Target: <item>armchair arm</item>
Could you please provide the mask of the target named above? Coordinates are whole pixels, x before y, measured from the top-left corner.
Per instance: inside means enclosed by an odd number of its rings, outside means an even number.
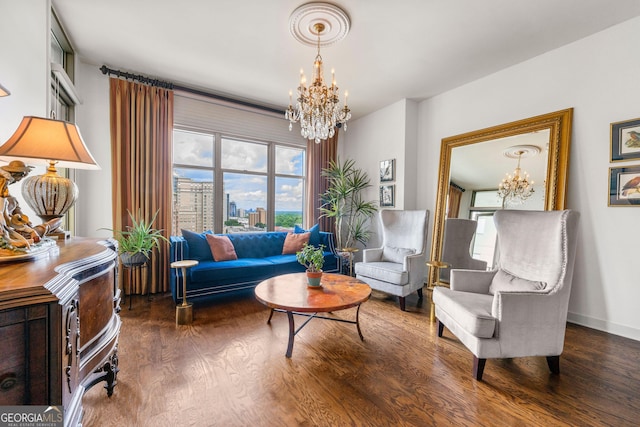
[[[425,283],[426,275],[426,258],[424,253],[420,253],[406,256],[404,260],[404,269],[408,272],[409,278],[409,282],[413,284]]]
[[[559,355],[563,348],[567,314],[567,305],[562,296],[557,294],[549,294],[548,289],[539,291],[519,292],[497,292],[494,296],[492,308],[492,315],[498,320],[496,334],[504,344],[503,350],[516,357],[514,353],[528,347],[525,352],[529,354],[550,355]],[[511,343],[517,347],[507,348]]]
[[[381,261],[382,257],[383,249],[381,248],[373,248],[369,249],[364,249],[362,255],[363,253],[363,262],[376,262]]]
[[[494,271],[452,269],[450,275],[450,289],[458,291],[469,292],[485,294],[489,294],[489,288],[496,272]]]

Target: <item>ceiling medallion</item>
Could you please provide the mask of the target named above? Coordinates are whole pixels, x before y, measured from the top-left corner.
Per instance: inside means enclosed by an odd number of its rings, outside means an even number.
[[[293,105],[293,92],[289,92],[290,102],[284,117],[289,120],[289,128],[291,132],[293,123],[300,122],[302,136],[318,143],[334,136],[336,127],[344,126],[346,131],[346,122],[352,117],[347,104],[348,93],[344,91],[344,106],[340,108],[339,89],[336,83],[334,70],[332,70],[331,83],[329,87],[324,83],[323,68],[323,63],[320,51],[321,46],[326,46],[336,43],[344,38],[349,30],[350,21],[345,12],[336,6],[325,3],[311,3],[300,6],[292,14],[289,21],[290,30],[295,39],[304,44],[314,46],[318,49],[314,62],[311,81],[308,86],[303,70],[300,71],[300,82],[297,88],[297,95],[295,109]]]

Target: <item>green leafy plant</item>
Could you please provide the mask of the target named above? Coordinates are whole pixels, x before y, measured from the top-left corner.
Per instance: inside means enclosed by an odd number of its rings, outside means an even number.
[[[320,210],[323,216],[335,219],[335,237],[338,250],[353,247],[357,241],[365,245],[370,237],[368,222],[377,210],[376,202],[364,200],[362,192],[371,186],[368,174],[355,166],[355,161],[350,159],[342,163],[338,160],[330,162],[328,167],[322,170],[322,175],[328,179],[328,190],[321,196],[323,204]]]
[[[126,231],[115,231],[112,229],[106,229],[114,232],[114,236],[119,243],[118,250],[120,254],[134,254],[139,253],[144,254],[148,259],[151,252],[154,248],[159,246],[161,242],[169,242],[162,234],[162,230],[151,227],[155,221],[159,211],[156,211],[150,222],[145,221],[140,210],[138,212],[138,218],[134,217],[132,213],[127,211],[132,222],[132,225],[126,227]]]
[[[305,244],[301,251],[296,252],[296,257],[299,263],[305,266],[309,272],[321,272],[324,264],[324,256],[323,251],[324,245],[319,245],[318,247],[312,246],[314,245]]]

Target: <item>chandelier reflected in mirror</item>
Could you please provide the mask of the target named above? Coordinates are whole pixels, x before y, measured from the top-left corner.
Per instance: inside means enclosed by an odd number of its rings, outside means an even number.
[[[297,91],[295,107],[293,105],[293,92],[289,92],[290,103],[285,113],[285,117],[289,122],[289,128],[291,132],[294,123],[300,122],[301,134],[304,138],[313,140],[318,143],[334,136],[336,131],[336,127],[342,127],[346,130],[347,122],[351,117],[351,113],[347,103],[348,93],[344,91],[344,105],[340,106],[339,89],[336,83],[334,70],[332,70],[331,81],[329,86],[324,82],[323,61],[320,53],[321,41],[321,36],[326,34],[328,39],[323,44],[330,44],[340,40],[347,34],[349,27],[349,20],[345,12],[333,5],[322,3],[312,3],[302,6],[294,11],[290,18],[291,31],[296,39],[305,44],[310,44],[310,36],[316,36],[317,55],[314,62],[311,80],[308,85],[303,70],[300,71],[300,81]]]
[[[519,147],[512,147],[504,152],[505,157],[517,158],[517,166],[512,174],[507,173],[505,178],[499,184],[498,191],[498,195],[502,200],[502,208],[523,204],[534,192],[534,181],[530,180],[529,173],[522,171],[520,165],[523,154],[525,157],[538,154],[540,151],[539,147],[533,146],[521,146]]]

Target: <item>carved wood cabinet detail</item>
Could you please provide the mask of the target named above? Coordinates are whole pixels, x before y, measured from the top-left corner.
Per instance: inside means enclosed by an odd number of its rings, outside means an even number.
[[[117,258],[115,242],[93,239],[74,238],[58,243],[58,248],[42,258],[25,262],[7,262],[0,265],[0,405],[64,405],[64,426],[74,426],[82,423],[82,397],[86,389],[104,381],[107,396],[111,396],[116,384],[118,369],[117,345],[121,325],[120,314],[120,292],[117,286]]]

